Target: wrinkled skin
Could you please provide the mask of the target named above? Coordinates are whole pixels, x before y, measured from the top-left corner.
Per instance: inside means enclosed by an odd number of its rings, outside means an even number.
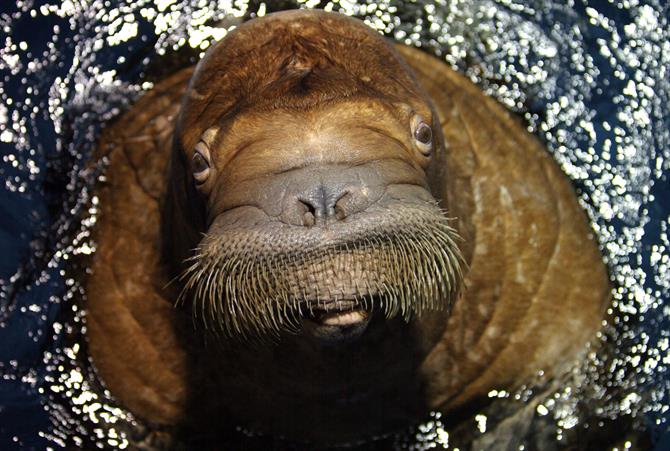
[[[88,334],[93,361],[114,396],[141,419],[163,428],[215,435],[222,425],[239,423],[258,430],[299,440],[330,444],[347,442],[395,430],[420,419],[430,408],[449,413],[480,400],[493,388],[512,388],[527,381],[541,369],[550,378],[579,357],[598,328],[608,297],[607,275],[587,223],[568,182],[542,148],[504,109],[436,60],[409,48],[395,48],[357,20],[319,12],[289,12],[246,23],[212,49],[194,72],[189,68],[162,82],[104,134],[100,148],[109,158],[108,183],[100,188],[102,214],[97,231],[98,249],[87,286]]]
[[[164,231],[166,261],[177,262],[173,275],[185,272],[188,300],[213,328],[220,324],[227,334],[264,334],[286,330],[285,322],[299,330],[304,308],[314,317],[314,308],[331,317],[333,310],[343,310],[353,320],[352,309],[361,321],[369,319],[369,306],[375,305],[392,317],[398,309],[406,319],[413,313],[447,307],[458,291],[462,263],[455,242],[457,237],[430,191],[427,174],[435,153],[442,152],[439,130],[429,101],[399,55],[381,37],[356,22],[331,14],[286,13],[244,25],[208,53],[194,73],[177,122],[172,163],[172,177],[165,208]],[[189,269],[182,265],[198,247]],[[339,314],[328,321],[339,324],[345,317]],[[201,224],[183,219],[201,217]]]
[[[421,267],[434,260],[435,265],[425,269],[425,278],[435,278],[435,294],[422,296],[424,281],[407,287],[404,302],[399,299],[390,306],[417,310],[421,304],[446,304],[460,280],[460,262],[453,232],[430,194],[424,169],[429,161],[412,145],[410,121],[415,114],[406,103],[395,109],[375,99],[358,99],[307,110],[238,113],[233,119],[206,131],[200,143],[211,155],[212,163],[208,179],[196,188],[206,203],[207,237],[189,247],[199,246],[190,282],[203,289],[202,302],[211,307],[210,322],[220,319],[236,333],[242,333],[252,319],[244,316],[255,314],[260,317],[253,323],[262,333],[272,326],[265,317],[268,301],[286,297],[283,303],[303,302],[302,308],[329,309],[338,302],[355,302],[356,297],[382,296],[385,286],[407,285],[406,275],[393,273],[392,267],[411,274],[422,274]],[[239,276],[244,282],[228,288],[227,296],[208,292],[222,277],[221,286],[227,284],[234,269],[222,269],[226,262],[243,267],[242,260],[253,266]],[[220,300],[236,297],[237,317],[227,318]],[[391,246],[398,246],[399,253],[391,264],[386,263]],[[202,269],[208,260],[214,273]],[[422,240],[417,239],[420,229],[427,232]],[[433,258],[429,249],[442,252]],[[448,274],[444,282],[439,281],[440,274]],[[287,320],[281,312],[276,321]],[[264,278],[279,279],[269,281],[263,288]],[[399,243],[404,236],[405,246],[401,248]],[[264,123],[262,130],[253,124]]]

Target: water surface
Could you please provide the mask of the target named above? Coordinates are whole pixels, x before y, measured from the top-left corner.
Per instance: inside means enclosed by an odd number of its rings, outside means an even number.
[[[243,19],[290,7],[319,7],[359,17],[388,37],[437,55],[522,117],[531,132],[541,139],[573,182],[598,238],[615,286],[609,320],[600,335],[610,352],[591,355],[553,395],[536,407],[531,423],[549,433],[549,440],[559,447],[591,437],[598,440],[621,427],[652,441],[657,449],[668,449],[670,334],[670,185],[667,174],[670,163],[670,30],[668,7],[663,1],[553,1],[471,0],[354,2],[350,1],[182,1],[172,0],[121,2],[54,0],[5,2],[0,8],[0,411],[0,447],[59,448],[63,446],[126,448],[132,435],[142,433],[142,426],[101,390],[85,359],[82,277],[69,262],[96,251],[89,234],[96,221],[97,201],[92,188],[99,174],[88,161],[102,125],[119,114],[160,77],[196,61],[205,49]],[[482,443],[506,416],[534,398],[532,387],[512,393],[496,389],[489,394],[500,408],[479,411],[465,425],[455,429],[436,413],[422,425],[373,445],[382,449],[456,448],[472,438]],[[232,443],[260,447],[258,440],[241,431],[231,438]]]

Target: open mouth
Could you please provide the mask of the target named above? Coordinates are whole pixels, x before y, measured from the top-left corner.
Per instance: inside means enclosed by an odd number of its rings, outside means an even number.
[[[364,309],[354,301],[339,301],[330,303],[322,304],[317,307],[313,307],[303,318],[303,333],[311,336],[327,344],[332,344],[346,342],[350,341],[361,336],[366,329],[373,313]]]
[[[342,327],[346,327],[351,326],[366,320],[370,313],[362,310],[352,310],[354,311],[336,312],[317,312],[308,319],[323,326]]]

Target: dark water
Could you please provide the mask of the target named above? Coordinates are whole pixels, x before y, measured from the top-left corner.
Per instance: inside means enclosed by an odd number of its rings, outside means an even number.
[[[95,224],[97,200],[91,190],[97,174],[87,163],[102,124],[120,113],[158,77],[190,61],[243,18],[297,5],[337,10],[362,18],[389,37],[438,55],[525,119],[530,130],[543,140],[573,182],[599,238],[615,284],[610,320],[601,337],[612,351],[606,355],[591,355],[557,391],[535,409],[535,416],[549,426],[552,440],[562,447],[592,430],[621,424],[649,438],[657,449],[669,449],[670,275],[670,25],[668,5],[661,1],[538,1],[529,3],[511,0],[340,2],[177,1],[91,2],[55,0],[51,2],[3,2],[0,8],[0,319],[0,449],[74,446],[125,447],[138,425],[100,389],[85,360],[84,315],[77,302],[85,296],[70,262],[96,251],[88,233]],[[504,417],[484,410],[473,417],[469,433],[457,434],[435,414],[418,428],[388,442],[388,447],[422,449],[459,447],[459,436],[485,437]],[[516,392],[492,391],[489,396],[511,406],[532,400],[532,389]]]

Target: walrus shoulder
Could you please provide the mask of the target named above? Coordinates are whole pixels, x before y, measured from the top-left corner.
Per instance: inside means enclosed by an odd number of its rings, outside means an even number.
[[[433,101],[439,116],[445,138],[446,154],[443,195],[450,198],[449,212],[456,217],[465,240],[465,254],[470,266],[463,299],[454,308],[443,344],[448,350],[435,351],[427,360],[426,366],[435,366],[437,359],[444,368],[451,368],[451,376],[436,378],[432,385],[436,405],[459,405],[496,387],[512,387],[542,371],[549,375],[558,373],[586,349],[584,345],[596,336],[609,300],[610,283],[593,231],[568,179],[543,145],[523,127],[520,120],[464,77],[429,55],[404,46],[398,46]]]
[[[179,416],[186,394],[183,377],[186,371],[184,351],[176,336],[174,310],[165,286],[168,282],[160,270],[159,242],[160,200],[164,190],[166,168],[169,157],[174,118],[178,112],[180,102],[193,69],[188,68],[160,82],[138,100],[132,108],[104,130],[93,159],[107,166],[103,177],[96,190],[100,211],[94,237],[97,248],[91,263],[91,272],[86,281],[87,334],[90,353],[98,371],[112,393],[137,415],[154,421],[172,423]]]

